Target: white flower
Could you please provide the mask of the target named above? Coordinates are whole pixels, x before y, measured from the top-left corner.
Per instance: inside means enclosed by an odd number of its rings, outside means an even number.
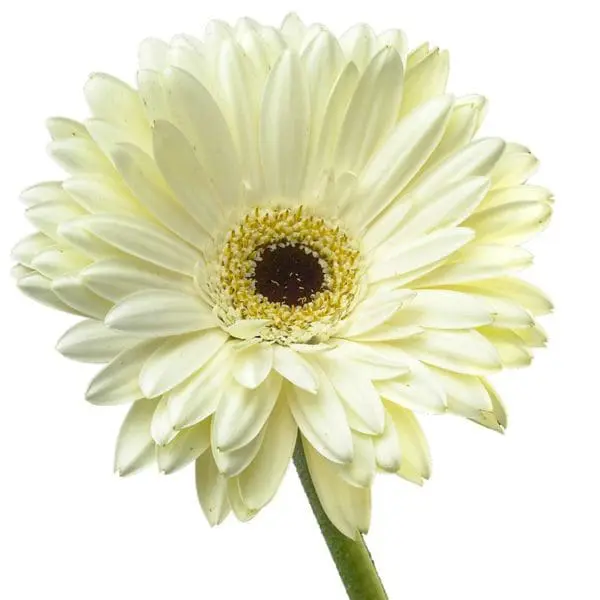
[[[107,363],[88,386],[87,399],[96,405],[131,404],[117,443],[115,468],[123,476],[155,462],[167,474],[195,460],[199,501],[211,525],[221,522],[232,509],[238,519],[249,519],[273,498],[291,459],[299,429],[318,496],[333,523],[351,538],[369,527],[371,484],[376,472],[387,471],[421,484],[429,475],[429,453],[414,412],[457,414],[499,431],[505,427],[504,407],[485,377],[499,369],[529,364],[533,348],[544,345],[546,337],[535,319],[552,308],[540,291],[512,275],[532,261],[522,243],[545,226],[551,213],[552,196],[543,188],[523,184],[538,163],[525,147],[493,138],[474,139],[486,106],[482,96],[454,97],[445,93],[448,55],[425,44],[408,54],[404,34],[394,30],[378,35],[362,24],[337,39],[321,25],[306,26],[290,15],[279,31],[244,18],[234,27],[213,21],[202,41],[182,34],[169,43],[148,39],[141,48],[137,90],[106,74],[92,75],[84,90],[93,116],[83,124],[59,117],[49,121],[51,155],[71,176],[64,181],[39,184],[23,192],[28,218],[38,230],[15,247],[17,285],[28,295],[49,306],[85,317],[62,337],[57,347],[64,355],[84,362]]]

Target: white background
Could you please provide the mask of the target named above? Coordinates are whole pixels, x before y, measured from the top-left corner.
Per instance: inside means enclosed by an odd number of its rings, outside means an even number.
[[[492,100],[485,132],[527,144],[543,161],[535,181],[551,188],[558,199],[552,227],[530,246],[538,258],[528,277],[548,290],[556,303],[556,312],[544,322],[552,338],[549,348],[539,353],[531,369],[507,373],[496,380],[510,410],[509,430],[504,437],[450,417],[431,417],[423,422],[434,456],[434,478],[422,489],[390,477],[380,477],[375,487],[372,531],[367,538],[392,600],[564,598],[599,599],[598,561],[600,540],[598,470],[600,454],[598,378],[600,348],[599,305],[599,111],[597,21],[591,0],[485,2],[473,0],[395,2],[371,0],[361,3],[242,1],[141,1],[21,0],[3,8],[0,23],[2,77],[0,85],[1,127],[0,161],[2,273],[9,271],[8,250],[28,230],[17,197],[22,187],[58,175],[45,155],[44,117],[51,115],[86,116],[81,87],[90,71],[107,71],[133,83],[137,42],[150,35],[167,38],[181,31],[199,34],[209,17],[231,20],[247,15],[275,25],[293,8],[307,21],[323,21],[338,34],[356,21],[368,21],[377,29],[403,27],[414,45],[426,40],[452,51],[451,89],[457,93],[481,92]],[[122,481],[111,473],[113,443],[123,411],[86,405],[82,394],[93,370],[66,360],[53,350],[54,342],[72,320],[22,298],[7,275],[2,275],[2,397],[0,401],[0,597],[9,600],[59,598],[66,600],[217,598],[344,600],[345,595],[292,469],[275,501],[248,525],[229,522],[211,531],[197,506],[191,469],[167,478],[149,473]]]

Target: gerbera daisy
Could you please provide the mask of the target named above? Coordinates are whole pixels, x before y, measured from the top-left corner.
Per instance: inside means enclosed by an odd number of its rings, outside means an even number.
[[[123,476],[155,463],[166,474],[195,461],[198,498],[211,525],[222,522],[231,511],[242,521],[251,518],[273,498],[294,454],[305,460],[320,503],[331,521],[346,536],[356,539],[369,528],[371,483],[377,472],[391,472],[419,484],[430,476],[429,452],[414,412],[457,414],[501,432],[507,423],[502,402],[485,377],[504,368],[526,365],[546,338],[535,318],[552,309],[541,291],[513,275],[532,261],[521,244],[545,226],[552,211],[549,191],[524,183],[538,163],[526,147],[494,138],[474,139],[487,106],[482,96],[455,97],[446,93],[448,54],[425,44],[408,53],[404,34],[394,29],[378,35],[363,24],[337,38],[322,25],[305,26],[293,15],[277,30],[244,18],[234,26],[212,21],[203,39],[180,34],[169,43],[153,39],[142,43],[136,88],[105,74],[92,75],[84,90],[93,117],[82,123],[63,118],[49,119],[50,154],[69,174],[67,180],[37,184],[23,192],[28,218],[37,229],[14,249],[18,287],[41,303],[84,317],[58,341],[60,353],[83,362],[107,363],[89,385],[86,398],[97,405],[131,404],[117,442],[115,470]]]

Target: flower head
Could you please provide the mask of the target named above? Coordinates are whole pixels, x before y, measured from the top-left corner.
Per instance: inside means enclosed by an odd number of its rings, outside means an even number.
[[[180,35],[168,43],[150,39],[142,44],[136,89],[104,73],[91,76],[84,91],[93,116],[82,124],[62,117],[49,120],[51,156],[70,174],[67,180],[37,184],[23,193],[29,219],[38,230],[15,247],[17,284],[25,293],[44,304],[84,317],[61,338],[57,347],[64,355],[84,362],[107,363],[88,386],[87,399],[97,405],[131,404],[117,442],[115,468],[123,476],[155,462],[167,474],[195,460],[198,497],[210,524],[220,523],[230,511],[246,521],[273,498],[288,466],[299,432],[317,493],[332,522],[351,538],[369,527],[371,482],[377,472],[391,472],[418,483],[429,477],[429,453],[414,412],[458,414],[497,431],[506,427],[505,408],[485,377],[503,368],[528,365],[534,347],[545,345],[545,334],[535,319],[552,308],[541,292],[513,275],[532,261],[521,244],[545,226],[551,214],[551,195],[543,188],[525,184],[537,161],[525,147],[493,138],[475,139],[486,104],[481,96],[454,97],[445,93],[448,55],[425,44],[409,53],[403,32],[392,30],[379,35],[361,24],[337,39],[323,25],[306,26],[291,15],[279,30],[244,19],[233,27],[213,21],[203,40]]]

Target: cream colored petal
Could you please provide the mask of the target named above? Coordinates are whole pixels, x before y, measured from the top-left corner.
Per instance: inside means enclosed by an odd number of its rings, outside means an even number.
[[[491,174],[493,187],[498,188],[510,186],[523,183],[534,173],[538,166],[539,162],[530,152],[525,149],[517,148],[515,152],[508,144],[506,150]]]
[[[476,418],[482,412],[489,412],[493,409],[491,400],[479,377],[460,374],[433,367],[429,367],[430,372],[436,377],[445,390],[447,397],[448,411],[469,418]]]
[[[320,373],[319,389],[315,395],[294,386],[287,394],[290,409],[301,432],[322,455],[337,463],[343,463],[350,462],[353,457],[353,447],[351,433],[346,417],[342,402],[337,392],[325,374]]]
[[[356,192],[346,204],[345,211],[351,210],[357,224],[368,225],[396,196],[402,190],[424,163],[440,140],[453,103],[453,97],[443,95],[428,102],[415,111],[407,118],[400,121],[385,143],[375,154],[359,177]]]
[[[547,189],[539,186],[529,185],[519,185],[517,186],[505,187],[497,189],[492,189],[485,198],[478,208],[478,210],[486,210],[494,207],[516,202],[544,202],[550,204],[554,202],[553,194]]]
[[[453,154],[431,169],[425,170],[411,182],[407,189],[413,192],[413,197],[426,199],[432,197],[441,188],[469,177],[488,176],[504,151],[505,143],[499,138],[482,138],[474,141]]]
[[[225,328],[225,331],[235,338],[244,340],[256,337],[265,326],[271,323],[271,321],[264,319],[242,319]]]
[[[254,389],[261,385],[271,371],[273,363],[273,349],[270,345],[264,344],[253,344],[236,352],[232,368],[234,378],[241,385],[250,389]]]
[[[177,435],[171,442],[166,445],[157,447],[157,458],[159,470],[165,474],[169,474],[178,470],[195,460],[207,450],[210,448],[210,422],[208,419],[196,425],[180,431]]]
[[[52,288],[52,284],[51,280],[35,272],[31,272],[19,276],[17,283],[18,288],[27,296],[40,303],[45,305],[65,312],[79,315],[81,313],[69,305],[63,302],[55,293]]]
[[[373,438],[364,434],[353,432],[354,458],[352,462],[339,466],[339,476],[351,485],[358,487],[369,487],[373,482],[376,472],[376,461]]]
[[[28,208],[25,213],[28,220],[38,229],[43,233],[54,240],[61,241],[60,235],[58,235],[57,229],[61,223],[81,217],[87,214],[85,210],[72,200],[68,198],[59,200],[51,200],[34,205]]]
[[[414,473],[421,479],[429,479],[431,472],[431,461],[430,454],[427,442],[418,421],[412,412],[395,405],[389,404],[388,410],[396,428],[400,441],[402,456],[402,464],[398,474],[403,477],[414,480],[410,475]]]
[[[456,253],[451,260],[411,284],[415,287],[431,287],[443,285],[451,285],[498,277],[524,268],[530,265],[532,261],[532,255],[524,248],[487,244],[477,244],[470,246],[463,251]]]
[[[394,48],[388,47],[380,51],[369,63],[359,82],[348,107],[340,132],[334,165],[338,171],[347,171],[359,173],[375,151],[381,145],[381,140],[385,139],[396,122],[403,88],[403,68],[401,58]]]
[[[346,56],[347,62],[353,62],[361,72],[366,68],[374,53],[376,46],[376,37],[371,27],[365,24],[357,24],[345,32],[340,39],[340,44]]]
[[[492,327],[483,327],[478,330],[494,346],[500,358],[502,365],[507,368],[522,367],[527,366],[531,363],[532,357],[531,351],[527,348],[523,340],[515,333],[509,330]]]
[[[310,363],[296,352],[284,346],[275,345],[274,349],[273,360],[273,369],[294,385],[311,393],[316,394],[319,384],[318,376]]]
[[[146,38],[140,43],[138,51],[138,61],[141,69],[152,69],[161,70],[166,67],[166,57],[169,45],[165,41],[155,38]]]
[[[394,255],[383,261],[378,261],[371,265],[368,271],[369,281],[373,283],[384,280],[398,277],[431,265],[433,269],[437,262],[455,253],[466,244],[474,238],[474,232],[467,228],[447,228],[422,236],[395,249]]]
[[[144,397],[143,393],[138,384],[138,379],[142,366],[158,345],[155,341],[145,341],[121,353],[116,357],[93,378],[86,392],[86,398],[91,404],[110,405],[129,403]]]
[[[61,248],[53,248],[39,253],[31,262],[31,268],[51,279],[58,278],[65,275],[76,274],[82,269],[91,263],[91,259],[82,254],[76,250]]]
[[[20,195],[20,200],[28,207],[49,201],[69,201],[68,195],[64,191],[62,187],[62,181],[46,181],[29,187],[22,191]]]
[[[104,363],[113,360],[118,354],[139,342],[138,338],[109,329],[100,321],[88,319],[80,322],[69,329],[58,341],[57,348],[60,353],[69,358],[83,362],[94,363]]]
[[[206,239],[206,234],[213,235],[222,222],[221,202],[212,183],[208,173],[198,161],[191,145],[181,132],[172,123],[160,120],[155,122],[153,130],[153,139],[154,157],[164,177],[178,200],[185,209],[202,228],[204,232],[197,238],[196,242],[201,242]]]
[[[182,131],[184,131],[195,150],[199,161],[211,176],[222,203],[228,207],[236,207],[240,199],[241,174],[239,161],[230,131],[219,107],[212,95],[201,83],[185,72],[175,68],[169,68],[165,73],[165,82],[169,104],[174,124]]]
[[[513,277],[500,277],[482,280],[471,284],[457,285],[456,289],[463,290],[469,293],[474,292],[488,296],[493,299],[506,300],[510,300],[521,306],[535,316],[547,314],[553,310],[553,305],[541,290],[532,284]]]
[[[489,188],[489,180],[485,177],[468,177],[438,189],[429,199],[414,197],[410,193],[404,202],[412,199],[410,212],[397,229],[389,238],[387,244],[381,247],[383,252],[388,247],[394,247],[409,239],[414,239],[433,230],[453,227],[463,222],[475,209],[481,202]],[[386,220],[389,210],[381,216],[379,220]],[[396,202],[391,208],[393,211]]]
[[[59,225],[57,232],[62,243],[66,242],[81,252],[81,253],[94,259],[103,259],[120,257],[124,256],[123,252],[96,236],[87,229],[89,222],[89,217],[82,217],[82,218],[70,220]]]
[[[467,329],[491,323],[493,319],[491,307],[484,301],[468,294],[445,290],[420,290],[403,305],[394,319],[394,324],[407,326],[412,324],[427,328],[442,329]]]
[[[484,97],[477,95],[471,95],[463,97],[457,99],[443,136],[438,146],[431,156],[425,168],[438,163],[470,142],[479,128],[486,112],[487,102]]]
[[[382,402],[379,394],[372,382],[368,379],[366,374],[359,369],[359,364],[355,362],[346,363],[323,359],[320,363],[327,377],[332,384],[343,403],[356,415],[367,428],[368,432],[376,435],[382,433],[384,429],[385,415]]]
[[[102,298],[94,293],[86,287],[82,279],[77,275],[66,275],[52,280],[52,289],[59,299],[73,308],[79,313],[97,319],[103,319],[113,306],[113,303]]]
[[[119,250],[141,259],[171,270],[188,275],[193,274],[195,265],[199,257],[198,252],[166,230],[147,221],[124,216],[108,215],[94,215],[78,220],[78,226],[88,231]]]
[[[467,220],[464,225],[473,229],[476,233],[478,242],[487,243],[514,244],[520,244],[526,241],[541,231],[548,225],[552,212],[552,206],[545,202],[514,202],[479,211]]]
[[[246,445],[234,450],[224,451],[217,447],[214,434],[214,418],[213,421],[213,432],[211,436],[212,452],[215,461],[220,472],[229,477],[237,477],[249,466],[256,457],[261,448],[265,432],[264,428]]]
[[[82,139],[89,139],[90,137],[85,125],[74,120],[62,117],[55,117],[47,119],[46,126],[51,136],[52,140],[57,140],[66,139],[74,137]]]
[[[160,268],[151,264],[128,257],[97,261],[83,270],[80,275],[86,286],[97,294],[114,302],[118,302],[137,291],[162,289],[179,291],[183,293],[194,294],[193,281],[189,278]]]
[[[247,522],[256,516],[258,511],[254,509],[250,509],[245,503],[243,498],[241,495],[238,480],[238,478],[233,478],[228,480],[228,497],[233,511],[237,519],[241,522]]]
[[[513,330],[523,341],[528,348],[545,347],[548,340],[546,333],[539,323],[531,327]]]
[[[163,290],[156,289],[137,292],[128,296],[114,306],[106,317],[105,322],[109,327],[142,336],[155,337],[176,335],[214,328],[218,326],[218,322],[206,304],[197,297],[173,290]]]
[[[337,473],[336,465],[321,456],[307,441],[303,440],[305,454],[310,475],[320,502],[328,517],[331,521],[343,534],[352,539],[359,540],[361,533],[366,533],[369,529],[371,506],[371,492],[370,487],[356,487],[345,482]]]
[[[148,120],[152,123],[159,119],[166,119],[171,115],[167,101],[166,91],[164,87],[161,67],[161,72],[147,68],[142,68],[137,74],[138,91],[143,103],[145,112]]]
[[[482,335],[475,330],[455,331],[429,329],[419,336],[402,341],[402,346],[405,351],[423,362],[459,373],[469,374],[473,375],[490,373],[498,370],[502,367],[500,357],[492,344]]]
[[[170,419],[176,428],[180,429],[191,426],[209,417],[216,409],[226,386],[229,380],[228,369],[232,356],[232,344],[224,344],[211,360],[191,378],[167,394]]]
[[[282,481],[291,460],[296,442],[298,428],[289,410],[287,403],[283,398],[276,405],[267,423],[262,444],[259,451],[253,461],[238,477],[239,490],[245,505],[252,509],[259,510],[273,498]]]
[[[382,398],[407,409],[429,414],[443,414],[447,408],[447,400],[445,391],[438,381],[434,379],[423,365],[411,365],[412,369],[410,374],[402,378],[385,380],[376,382],[376,388]]]
[[[298,56],[290,51],[285,51],[269,75],[264,92],[261,110],[259,146],[267,193],[275,197],[294,198],[298,196],[304,182],[308,145],[310,110],[308,90],[305,77]]]
[[[166,396],[162,396],[154,413],[151,424],[151,435],[158,446],[165,446],[174,440],[178,433],[175,429],[168,411],[168,399]]]
[[[292,12],[287,14],[283,20],[281,27],[281,32],[290,47],[297,49],[302,41],[306,33],[307,27],[298,16],[296,13]]]
[[[214,417],[212,431],[214,447],[222,451],[229,451],[236,450],[246,445],[258,435],[271,415],[280,394],[282,381],[280,376],[273,374],[254,390],[245,387],[233,381],[225,388]]]
[[[146,397],[153,397],[169,391],[181,383],[198,370],[215,355],[228,338],[227,334],[219,329],[210,329],[202,332],[169,338],[160,345],[144,364],[139,377],[139,384]]]
[[[387,46],[390,46],[396,49],[405,64],[408,51],[408,42],[406,34],[401,30],[395,29],[391,29],[385,31],[377,36],[377,41],[380,48]]]
[[[196,461],[195,473],[196,487],[199,502],[206,517],[210,525],[214,526],[223,522],[231,510],[227,492],[227,478],[219,472],[212,456],[211,452],[204,452]]]
[[[176,235],[193,246],[200,247],[206,238],[205,231],[173,197],[169,192],[152,158],[135,146],[128,144],[121,144],[114,149],[112,156],[116,166],[134,195],[138,198],[141,204],[145,207],[166,227]]]
[[[406,73],[405,86],[400,116],[403,117],[431,98],[441,95],[445,92],[449,70],[449,58],[447,52],[435,49],[422,60],[414,66],[408,68]]]
[[[122,214],[134,216],[144,215],[144,209],[130,193],[125,186],[106,176],[99,175],[80,177],[74,177],[63,182],[63,188],[84,210],[96,214],[103,213]]]
[[[59,166],[71,175],[77,175],[101,173],[114,174],[114,170],[109,160],[101,151],[97,144],[93,140],[77,137],[72,137],[51,142],[48,146],[48,151],[50,155]]]
[[[373,445],[377,467],[387,472],[394,473],[398,472],[401,466],[402,456],[400,441],[394,422],[386,410],[385,428],[382,434],[373,438]]]
[[[412,209],[412,204],[409,198],[403,198],[391,204],[386,211],[377,218],[368,228],[362,241],[365,253],[371,252],[391,238],[396,238],[398,230],[405,229],[402,225]],[[395,240],[390,243],[396,246]]]
[[[414,295],[414,292],[403,290],[395,290],[385,293],[381,293],[368,297],[360,303],[355,308],[345,320],[341,322],[339,327],[336,331],[336,337],[353,338],[373,329],[386,321],[398,311],[405,304],[409,302]]]
[[[117,474],[123,476],[129,475],[138,471],[153,463],[155,459],[155,444],[150,434],[150,423],[158,400],[141,399],[133,404],[124,420],[119,433],[116,446],[114,462],[114,469]]]
[[[56,242],[44,234],[39,232],[31,234],[23,238],[15,245],[11,251],[11,258],[15,261],[20,263],[31,268],[32,262],[37,255],[45,251],[56,248]]]

